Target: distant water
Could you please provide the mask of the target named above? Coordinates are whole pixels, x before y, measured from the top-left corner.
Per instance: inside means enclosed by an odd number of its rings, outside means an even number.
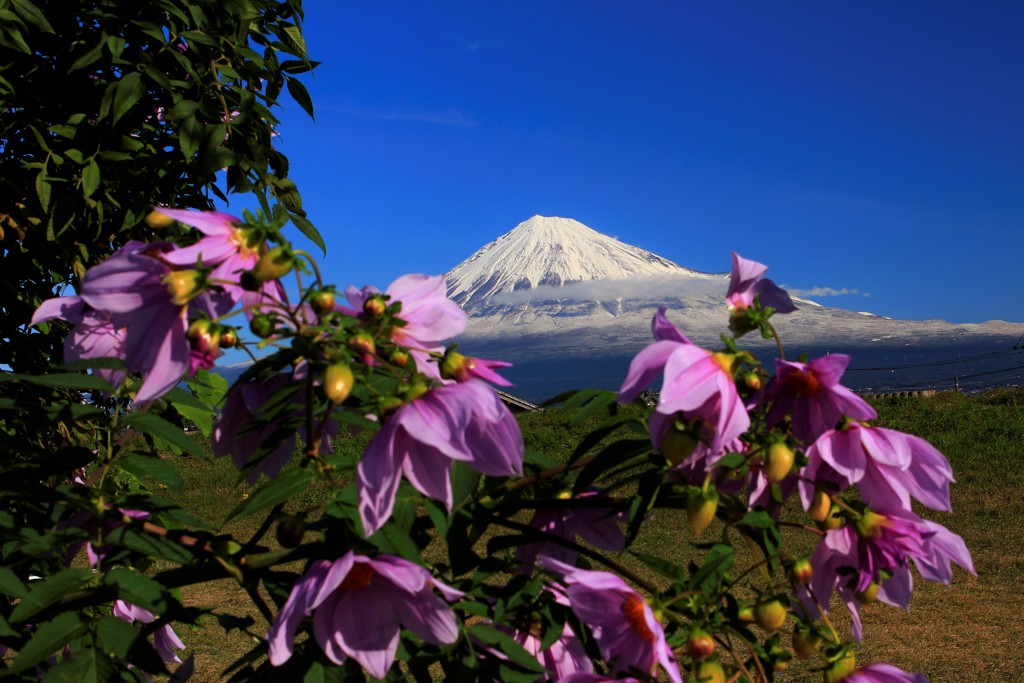
[[[947,390],[958,388],[965,392],[976,392],[1000,386],[1024,386],[1024,345],[1008,338],[980,343],[935,344],[924,346],[861,346],[843,351],[854,357],[843,379],[843,385],[862,393],[884,393],[930,389]],[[618,389],[628,369],[633,355],[596,356],[592,354],[545,359],[516,360],[513,366],[500,373],[515,384],[507,392],[533,402],[539,402],[569,390],[587,388]],[[235,366],[222,369],[220,373],[233,383],[246,368]],[[801,348],[811,358],[839,351],[834,348]],[[768,349],[756,352],[770,368],[776,354]]]
[[[852,348],[845,352],[853,358],[842,380],[843,385],[861,393],[884,393],[932,389],[947,390],[958,388],[965,392],[976,392],[1000,386],[1024,386],[1024,344],[1013,349],[1014,341],[1003,343],[956,344],[909,348],[876,346]],[[516,385],[506,391],[531,401],[538,402],[568,390],[588,387],[618,390],[633,356],[613,356],[597,358],[582,356],[578,357],[519,361],[501,373]],[[809,358],[837,352],[836,349],[804,348]],[[758,356],[771,368],[776,353],[765,351]]]

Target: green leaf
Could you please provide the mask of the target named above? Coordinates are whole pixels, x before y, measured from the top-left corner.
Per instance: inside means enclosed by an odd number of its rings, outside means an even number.
[[[54,30],[44,15],[37,7],[27,0],[12,0],[11,5],[15,12],[27,23],[34,26],[43,32],[53,34]]]
[[[44,375],[28,375],[11,373],[9,374],[0,374],[0,382],[11,381],[22,381],[41,386],[79,390],[112,392],[112,388],[108,382],[98,376],[75,373],[59,373]]]
[[[294,468],[278,475],[241,503],[228,515],[228,520],[238,517],[249,515],[294,498],[304,492],[313,478],[312,472],[304,468]]]
[[[156,439],[179,449],[194,456],[200,457],[204,454],[201,447],[194,439],[183,433],[181,429],[153,413],[133,413],[123,420],[126,425],[139,431],[148,434]]]
[[[214,411],[211,407],[198,399],[193,395],[178,387],[174,387],[164,397],[181,416],[197,425],[205,436],[209,437],[212,427]]]
[[[302,82],[297,79],[290,76],[285,76],[287,89],[292,98],[301,106],[311,119],[315,120],[313,105],[311,98],[306,88]]]
[[[0,592],[8,596],[18,598],[22,598],[29,592],[24,583],[19,579],[9,567],[0,566]]]
[[[69,73],[88,66],[99,60],[101,56],[106,43],[106,37],[104,33],[100,38],[98,42],[90,49],[85,52],[72,63],[68,70]]]
[[[65,612],[50,621],[39,626],[35,634],[21,650],[10,668],[11,673],[17,673],[30,668],[52,655],[86,631],[88,627],[83,618],[78,612]]]
[[[166,486],[174,492],[180,492],[182,484],[182,478],[176,467],[169,461],[156,456],[137,453],[130,453],[116,461],[119,468],[141,479],[153,479]]]
[[[137,638],[141,635],[140,631],[125,621],[113,616],[104,616],[97,625],[97,645],[105,652],[112,653],[118,658],[122,660],[126,659]]]
[[[733,565],[735,557],[735,552],[732,546],[719,543],[713,546],[706,557],[703,566],[693,576],[691,580],[691,588],[709,595],[713,594]]]
[[[114,98],[113,107],[113,123],[115,123],[131,109],[135,104],[139,102],[145,93],[145,87],[141,80],[141,74],[138,72],[131,72],[123,77],[119,82]]]
[[[577,411],[570,420],[570,426],[575,426],[581,423],[596,413],[606,409],[608,406],[615,405],[617,400],[617,396],[614,392],[608,391],[602,391],[595,394],[592,399],[583,406],[581,410]]]
[[[52,188],[45,169],[35,176],[35,189],[41,206],[44,210],[48,212],[51,200]]]
[[[194,376],[187,381],[188,386],[198,400],[208,405],[213,406],[219,405],[223,400],[228,390],[228,382],[223,376],[204,370],[199,370]]]
[[[284,27],[284,38],[286,43],[290,43],[290,47],[297,52],[297,56],[304,57],[309,54],[300,28],[293,25],[289,25]]]
[[[177,564],[191,564],[195,559],[189,550],[172,540],[146,532],[137,530],[131,526],[124,526],[115,530],[108,535],[108,540],[112,543],[123,546],[139,553],[168,561]]]
[[[116,589],[118,598],[130,603],[159,614],[165,612],[168,608],[167,591],[160,583],[138,572],[119,567],[111,570],[104,578],[104,583]]]
[[[323,239],[319,232],[316,228],[309,220],[302,216],[294,214],[290,214],[290,218],[293,224],[298,228],[301,233],[321,249],[322,253],[326,256],[326,247]]]
[[[84,196],[89,198],[98,188],[101,181],[101,171],[95,159],[90,159],[88,163],[82,170],[82,185]]]
[[[89,581],[91,574],[88,570],[74,569],[65,569],[53,575],[32,583],[29,587],[30,591],[19,603],[10,614],[10,621],[14,623],[22,622],[55,603],[66,594],[79,589]]]
[[[487,645],[492,646],[513,662],[530,671],[534,672],[543,673],[545,669],[538,660],[510,636],[487,624],[478,624],[469,628],[469,633],[471,637]]]
[[[678,583],[682,583],[686,581],[687,575],[685,568],[673,562],[657,556],[644,553],[630,551],[631,553],[651,569],[666,578]]]

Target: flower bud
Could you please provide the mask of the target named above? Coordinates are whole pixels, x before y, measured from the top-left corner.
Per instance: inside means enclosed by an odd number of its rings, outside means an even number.
[[[270,316],[262,313],[254,315],[250,322],[250,329],[254,335],[260,338],[268,338],[274,333],[276,326],[275,320]]]
[[[880,586],[878,582],[872,580],[865,589],[865,590],[855,593],[855,598],[860,605],[867,606],[875,602],[877,598]]]
[[[813,567],[810,561],[806,558],[802,558],[794,561],[789,569],[789,577],[791,582],[796,585],[808,585],[813,577]]]
[[[769,633],[773,633],[781,628],[785,622],[788,613],[788,609],[785,603],[779,598],[771,597],[759,599],[754,608],[754,618],[756,623],[762,628]]]
[[[354,376],[350,367],[344,363],[335,363],[327,368],[325,372],[323,388],[328,400],[337,405],[342,403],[349,397],[354,385]]]
[[[216,324],[206,319],[200,319],[192,322],[189,326],[187,333],[187,337],[190,343],[191,347],[203,353],[209,353],[220,347],[221,335]]]
[[[700,661],[707,658],[714,652],[715,644],[711,635],[701,628],[697,628],[692,630],[687,641],[687,652],[692,659]]]
[[[729,330],[738,338],[758,328],[750,319],[747,308],[737,308],[732,311],[729,322]]]
[[[281,278],[289,273],[294,265],[295,258],[290,249],[284,246],[276,246],[263,255],[251,271],[254,278],[261,283]]]
[[[415,379],[406,390],[403,395],[405,401],[410,402],[424,395],[430,389],[427,383],[421,379]]]
[[[777,483],[783,480],[789,473],[792,468],[795,458],[795,454],[793,450],[783,442],[777,442],[770,445],[764,460],[763,474],[770,483]]]
[[[221,337],[220,346],[224,348],[232,348],[238,343],[237,331],[233,328],[227,327],[221,331]]]
[[[873,540],[878,539],[881,535],[883,527],[888,526],[888,520],[883,516],[868,509],[857,519],[856,528],[860,536],[866,539]]]
[[[382,295],[377,294],[369,297],[364,303],[363,310],[366,315],[372,317],[380,317],[387,309],[387,305]]]
[[[389,359],[391,363],[400,367],[404,367],[408,364],[410,357],[406,351],[399,349],[395,349],[390,353]]]
[[[164,276],[163,281],[171,295],[171,302],[178,306],[184,306],[204,290],[207,278],[199,270],[189,270],[173,271]]]
[[[749,391],[757,391],[761,389],[762,385],[762,380],[760,376],[756,371],[751,370],[742,373],[741,378],[744,385]]]
[[[359,332],[348,339],[347,344],[349,348],[362,354],[371,356],[375,354],[376,349],[373,337],[364,332]]]
[[[699,537],[715,517],[719,501],[718,492],[712,488],[706,491],[698,489],[694,489],[687,502],[687,516],[692,531],[695,537]]]
[[[817,654],[821,641],[821,636],[814,630],[805,626],[799,626],[794,630],[792,638],[792,644],[794,652],[797,658],[803,660],[808,659]]]
[[[706,659],[700,663],[697,673],[697,680],[703,683],[725,683],[726,679],[725,672],[719,659],[715,656],[714,658]]]
[[[155,209],[146,216],[145,221],[150,227],[157,229],[164,229],[172,226],[176,222],[171,217],[163,213],[159,209]]]
[[[843,649],[842,653],[837,657],[831,660],[824,673],[823,679],[824,683],[838,683],[846,678],[856,670],[856,660],[854,652],[848,647]]]
[[[320,290],[310,295],[309,300],[310,304],[315,311],[322,315],[330,312],[334,310],[335,302],[335,297],[334,293],[328,290]]]
[[[820,489],[815,489],[811,504],[808,510],[809,517],[817,522],[824,522],[830,513],[832,505],[832,501],[829,495]]]
[[[821,529],[826,531],[839,528],[843,524],[842,509],[836,504],[832,504],[827,515],[824,520],[823,520],[816,525]]]
[[[680,464],[693,454],[700,442],[698,429],[694,426],[689,426],[685,423],[678,420],[674,420],[662,438],[658,448],[663,457],[673,466]]]
[[[275,530],[275,534],[278,542],[283,548],[294,548],[301,544],[305,533],[306,527],[304,520],[298,516],[290,515],[285,515],[278,522]]]
[[[444,356],[439,364],[440,368],[441,376],[446,379],[452,379],[458,381],[465,381],[470,378],[468,372],[473,361],[462,354],[449,350]]]

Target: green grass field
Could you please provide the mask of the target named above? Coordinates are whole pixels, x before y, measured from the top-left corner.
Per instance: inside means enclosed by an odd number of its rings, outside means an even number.
[[[973,556],[978,578],[958,569],[952,585],[947,587],[917,580],[909,614],[879,603],[864,610],[865,644],[858,654],[859,662],[886,661],[909,671],[925,672],[933,681],[1024,681],[1024,667],[1019,656],[1024,630],[1024,510],[1024,390],[1014,388],[971,397],[951,393],[925,398],[885,399],[875,404],[880,416],[878,424],[923,436],[950,459],[958,480],[952,491],[954,515],[918,511],[963,536]],[[178,462],[186,480],[182,505],[206,519],[223,519],[248,490],[237,482],[237,474],[228,460],[184,458]],[[247,633],[237,630],[226,632],[212,618],[201,628],[180,634],[196,657],[196,681],[216,681],[225,667],[250,649],[253,637],[265,632],[267,625],[254,613],[255,623]],[[696,556],[685,518],[661,510],[647,525],[632,549],[680,561]],[[522,422],[527,445],[560,460],[573,450],[583,429],[567,427],[567,417],[557,411],[525,415]],[[252,608],[248,596],[231,580],[221,580],[184,589],[185,602],[231,612]],[[795,662],[783,680],[818,681],[821,674],[810,671],[821,662]],[[315,513],[329,493],[315,487],[291,507]],[[235,522],[221,530],[246,537],[262,520],[250,518]],[[358,450],[362,442],[356,438],[338,446]],[[833,610],[839,624],[846,622],[844,607]],[[624,553],[621,562],[643,569]],[[714,526],[701,537],[705,540],[717,533]]]

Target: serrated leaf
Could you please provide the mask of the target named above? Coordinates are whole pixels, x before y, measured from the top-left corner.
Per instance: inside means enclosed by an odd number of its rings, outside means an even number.
[[[286,75],[285,78],[287,89],[289,94],[304,110],[309,115],[311,119],[315,120],[313,105],[312,101],[307,89],[302,82],[295,78]]]
[[[204,370],[200,370],[186,382],[197,399],[211,406],[219,405],[223,400],[228,390],[228,382],[223,376]]]
[[[105,36],[101,36],[98,43],[78,57],[71,65],[68,70],[70,72],[86,67],[99,60],[101,56],[106,43]]]
[[[78,569],[65,569],[53,575],[31,583],[29,593],[25,595],[11,613],[9,618],[12,623],[22,622],[55,603],[66,594],[79,589],[89,581],[91,575],[89,571]]]
[[[569,422],[570,426],[575,426],[581,423],[596,413],[606,409],[609,405],[613,405],[617,402],[617,397],[615,393],[610,391],[602,391],[595,394],[590,401],[581,407],[572,417]]]
[[[301,233],[321,249],[322,253],[326,256],[326,247],[323,239],[319,232],[316,228],[309,220],[302,216],[290,213],[289,217],[292,223],[298,228]]]
[[[228,520],[252,514],[291,499],[304,492],[314,477],[309,470],[302,468],[295,468],[281,473],[266,484],[235,508],[228,516]]]
[[[180,428],[152,413],[133,413],[123,420],[126,425],[141,432],[148,434],[156,439],[197,457],[201,457],[203,453],[201,446],[193,439],[182,432]]]
[[[11,597],[22,598],[29,592],[24,583],[14,573],[9,567],[0,566],[0,592]]]
[[[55,653],[87,630],[87,625],[80,614],[76,612],[64,612],[52,620],[38,626],[37,631],[21,650],[10,668],[11,673],[18,673],[36,665]]]
[[[141,479],[153,479],[163,484],[173,491],[180,492],[182,484],[182,478],[176,467],[170,461],[154,456],[137,453],[131,453],[117,460],[117,464],[119,468]]]

